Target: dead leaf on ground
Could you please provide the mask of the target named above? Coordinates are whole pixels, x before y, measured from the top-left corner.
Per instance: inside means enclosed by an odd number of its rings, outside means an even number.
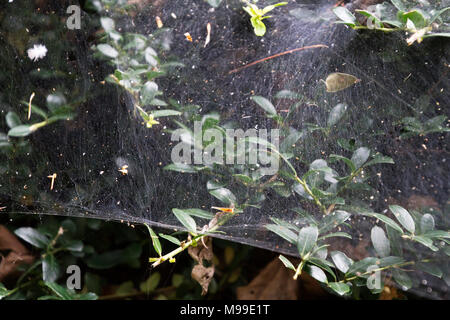
[[[19,265],[24,264],[31,264],[34,260],[34,258],[22,243],[18,240],[16,236],[9,231],[6,227],[0,225],[0,251],[5,251],[9,253],[5,256],[0,254],[0,282],[8,276],[14,276]]]
[[[319,299],[328,296],[328,295],[313,278],[306,274],[302,274],[299,281],[293,280],[293,272],[285,267],[280,260],[277,258],[271,262],[246,286],[237,288],[237,300],[287,300],[310,299]]]
[[[212,264],[213,257],[212,242],[212,238],[206,236],[204,243],[200,243],[195,247],[189,247],[188,250],[189,255],[195,260],[198,264],[194,266],[191,273],[191,277],[201,285],[202,289],[202,295],[206,295],[210,283],[214,275],[215,269],[213,262]],[[208,267],[204,266],[208,264]]]

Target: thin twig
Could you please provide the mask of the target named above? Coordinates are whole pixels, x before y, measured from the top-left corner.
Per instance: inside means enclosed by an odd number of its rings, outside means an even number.
[[[318,45],[314,45],[297,48],[282,52],[262,59],[253,62],[238,68],[232,70],[227,74],[231,74],[236,73],[242,70],[262,62],[278,57],[300,51],[309,49],[320,48],[328,48],[328,46],[320,44]]]

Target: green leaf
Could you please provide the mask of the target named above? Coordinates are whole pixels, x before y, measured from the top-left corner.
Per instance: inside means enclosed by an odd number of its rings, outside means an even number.
[[[391,250],[394,255],[401,256],[403,255],[403,252],[401,234],[403,234],[403,232],[399,233],[399,232],[388,225],[386,225],[386,227],[387,235],[390,240],[391,246]]]
[[[97,47],[98,50],[105,56],[109,58],[114,58],[118,57],[119,54],[118,51],[108,44],[99,44]]]
[[[12,129],[13,128],[17,126],[21,125],[21,121],[17,113],[16,113],[12,111],[8,112],[5,118],[7,126]]]
[[[348,107],[349,106],[343,103],[339,103],[332,109],[328,117],[327,124],[328,127],[331,127],[338,123],[345,113]]]
[[[191,233],[195,234],[196,232],[196,225],[195,221],[189,214],[184,211],[183,210],[174,208],[172,210],[176,217],[183,226]]]
[[[11,291],[6,288],[1,282],[0,285],[0,300],[1,300],[6,297],[10,295],[11,293]]]
[[[115,24],[113,19],[106,17],[101,17],[100,19],[101,25],[103,28],[107,33],[113,31],[115,28]]]
[[[23,137],[27,136],[32,133],[31,129],[31,125],[18,125],[8,131],[8,136],[15,137]]]
[[[328,261],[323,258],[312,257],[308,259],[308,262],[315,265],[323,270],[327,271],[334,279],[336,281],[337,279],[335,274],[331,268],[334,268],[334,265],[332,263]],[[325,248],[324,248],[325,250],[327,249]]]
[[[158,86],[155,82],[151,81],[147,81],[142,88],[142,98],[143,104],[148,104],[154,99],[158,92]]]
[[[222,1],[223,0],[206,0],[208,3],[209,4],[213,7],[216,8],[219,6]]]
[[[146,61],[150,66],[155,67],[158,65],[157,54],[155,50],[151,47],[147,47],[145,50],[144,55]]]
[[[255,102],[265,111],[270,115],[274,116],[278,114],[277,113],[275,108],[271,102],[265,98],[260,96],[253,96],[252,99]]]
[[[286,2],[279,2],[281,3],[272,4],[274,5],[269,5],[265,7],[264,8],[262,11],[263,16],[264,15],[279,6],[283,6],[289,4]]]
[[[285,257],[282,255],[280,255],[279,258],[285,266],[285,267],[294,271],[296,270],[296,269],[292,263]]]
[[[349,268],[346,274],[347,277],[352,275],[356,275],[356,273],[363,273],[367,271],[368,267],[372,265],[376,265],[377,258],[373,257],[367,257],[359,261],[353,263]]]
[[[293,191],[300,195],[301,196],[307,199],[311,200],[313,199],[312,196],[309,195],[304,188],[300,183],[297,183],[292,186]]]
[[[377,226],[374,226],[371,231],[371,237],[372,243],[377,253],[380,257],[385,257],[389,256],[390,252],[390,243],[383,229]]]
[[[301,94],[294,92],[293,92],[289,90],[280,90],[275,96],[276,99],[299,99],[303,96]]]
[[[257,17],[252,17],[251,20],[252,25],[254,29],[254,32],[256,36],[264,36],[266,32],[266,28],[265,24],[261,21],[261,18]]]
[[[353,260],[346,256],[343,252],[337,251],[331,251],[330,255],[337,269],[344,273],[345,273],[349,270],[350,266],[354,263]]]
[[[133,243],[123,249],[110,251],[99,254],[95,253],[86,260],[86,264],[91,268],[101,270],[108,269],[120,264],[126,264],[132,267],[139,267],[139,259],[141,255],[142,251],[142,244],[138,243]]]
[[[119,285],[120,286],[116,289],[115,294],[118,296],[122,296],[134,293],[137,291],[134,287],[134,285],[133,281],[127,281],[123,283]]]
[[[347,220],[351,217],[351,214],[345,211],[341,210],[337,210],[329,214],[323,219],[319,229],[320,233],[324,233],[338,226]]]
[[[274,223],[278,225],[283,226],[296,232],[298,232],[301,230],[298,227],[292,224],[281,219],[279,219],[274,217],[270,217],[270,218]]]
[[[152,111],[151,114],[153,114],[154,118],[157,118],[171,116],[177,116],[182,114],[181,112],[174,110],[167,109],[165,110],[160,110]]]
[[[157,288],[160,281],[161,277],[160,273],[156,272],[155,272],[145,281],[140,284],[140,289],[142,292],[149,293],[153,291]]]
[[[367,21],[368,26],[370,23],[371,28],[383,28],[384,26],[380,19],[376,15],[369,11],[365,10],[357,10],[359,9],[355,10],[355,11],[362,15],[363,15],[368,18]]]
[[[328,285],[333,291],[342,296],[343,295],[350,292],[350,286],[344,283],[332,282],[330,283],[328,283]]]
[[[395,256],[389,256],[380,259],[378,264],[376,264],[380,267],[390,267],[398,265],[405,262],[405,261],[403,258]]]
[[[392,158],[384,156],[378,155],[364,165],[366,167],[377,164],[395,164],[395,163]]]
[[[401,19],[404,21],[410,20],[414,25],[416,29],[421,29],[427,27],[427,20],[424,13],[419,9],[415,9],[408,12],[402,14]]]
[[[352,156],[351,160],[354,165],[356,169],[359,169],[368,159],[370,155],[370,149],[369,149],[365,147],[361,147],[356,150]]]
[[[405,291],[411,288],[413,283],[411,279],[405,271],[398,269],[394,269],[392,274],[394,279],[402,288]]]
[[[434,230],[435,226],[435,222],[433,216],[430,214],[424,214],[421,219],[420,223],[420,227],[421,233],[426,233],[430,231]]]
[[[162,254],[162,249],[161,244],[158,237],[151,227],[149,227],[146,223],[145,225],[149,232],[152,242],[153,247],[159,256],[163,255]]]
[[[83,251],[84,245],[82,241],[80,240],[71,240],[64,244],[64,248],[65,248],[70,251],[75,252],[81,252]]]
[[[193,216],[205,219],[212,219],[214,216],[215,215],[210,212],[205,210],[194,208],[191,208],[187,209],[181,209],[185,212],[191,216]]]
[[[395,230],[403,234],[404,233],[402,229],[395,221],[388,217],[384,215],[376,213],[368,212],[362,212],[361,215],[363,215],[375,218],[383,222],[388,225]]]
[[[172,236],[168,235],[167,235],[160,233],[159,236],[164,239],[168,240],[170,242],[175,244],[176,245],[180,246],[181,244],[181,242],[176,238]]]
[[[449,239],[450,237],[450,232],[446,231],[438,230],[432,230],[434,231],[429,231],[424,234],[424,236],[431,238],[445,238]]]
[[[189,164],[177,163],[172,163],[174,164],[170,164],[164,167],[164,170],[174,171],[184,173],[197,173],[197,171],[194,166],[188,165]]]
[[[312,276],[312,277],[320,282],[324,283],[328,283],[327,277],[323,270],[316,266],[312,265],[307,265],[305,269],[306,272]]]
[[[73,294],[66,288],[56,283],[52,282],[44,282],[45,285],[49,288],[62,300],[74,300]]]
[[[298,251],[301,257],[304,258],[307,254],[311,252],[314,247],[316,243],[318,238],[319,232],[318,228],[315,226],[308,226],[310,227],[305,227],[301,229],[298,235],[297,241],[297,245]]]
[[[42,264],[43,280],[47,282],[54,282],[58,279],[60,271],[59,265],[54,255],[52,254],[46,254],[43,260],[42,259]]]
[[[346,24],[352,27],[356,26],[357,25],[357,21],[355,16],[347,9],[344,7],[339,6],[333,9],[334,14]]]
[[[439,18],[439,16],[440,16],[447,11],[450,10],[450,6],[445,8],[444,8],[435,13],[430,20],[429,25],[430,25],[435,22],[435,20]]]
[[[59,93],[55,93],[53,94],[49,94],[46,99],[46,104],[48,108],[52,113],[56,111],[59,108],[65,105],[66,105],[67,101],[63,94]]]
[[[220,188],[218,189],[210,190],[209,193],[218,199],[222,202],[228,205],[237,204],[237,200],[235,196],[229,189],[224,188]]]
[[[443,274],[443,272],[440,267],[433,263],[427,263],[419,262],[415,264],[417,269],[432,275],[438,277],[438,278],[442,278]]]
[[[439,249],[435,246],[433,244],[433,240],[425,236],[421,236],[423,235],[419,236],[413,236],[413,240],[420,243],[429,248],[433,251],[438,251]]]
[[[319,237],[319,240],[325,239],[333,237],[341,237],[345,238],[352,239],[352,236],[350,234],[343,232],[334,232],[336,233],[332,233]]]
[[[396,218],[405,229],[411,233],[415,233],[415,224],[413,219],[408,211],[400,206],[396,205],[390,205],[389,207],[392,212]]]
[[[289,242],[289,243],[294,244],[297,242],[297,234],[293,232],[293,231],[284,226],[282,226],[274,224],[267,224],[265,227],[276,234]]]
[[[28,227],[24,227],[17,229],[14,233],[19,237],[26,241],[34,246],[42,249],[47,247],[50,242],[50,241],[45,235],[41,233],[36,229]]]
[[[334,161],[341,160],[350,168],[351,172],[357,171],[355,166],[351,160],[343,156],[333,154],[329,156],[330,161]]]
[[[403,11],[403,12],[407,11],[407,9],[404,5],[402,1],[403,0],[391,0],[392,4],[396,7],[398,11]]]

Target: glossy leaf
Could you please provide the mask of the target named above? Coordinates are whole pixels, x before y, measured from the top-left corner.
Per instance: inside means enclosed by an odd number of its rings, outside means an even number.
[[[312,277],[320,282],[324,283],[328,283],[327,277],[323,270],[320,268],[316,266],[312,265],[308,265],[305,269],[308,274]]]
[[[145,224],[149,232],[152,242],[153,247],[159,256],[163,255],[162,254],[162,249],[161,244],[158,237],[154,231],[146,224]]]
[[[377,253],[380,257],[384,257],[389,256],[390,252],[390,243],[383,229],[377,226],[374,226],[371,231],[371,237],[372,243]]]
[[[329,282],[328,285],[333,291],[342,296],[350,292],[350,286],[344,283],[333,282]]]
[[[318,228],[315,226],[310,226],[301,229],[298,235],[297,242],[297,248],[300,255],[303,259],[308,253],[310,253],[314,247],[316,243],[318,238],[319,232]]]
[[[36,229],[28,227],[23,227],[16,230],[15,233],[17,236],[34,246],[42,249],[47,247],[49,245],[50,241],[47,237]]]
[[[159,236],[164,239],[168,240],[170,242],[175,244],[176,245],[181,245],[181,242],[176,238],[172,236],[168,235],[167,235],[160,233]]]
[[[368,159],[370,155],[370,149],[369,149],[365,147],[360,147],[362,148],[358,148],[353,154],[351,160],[354,165],[356,169],[359,169]]]
[[[218,199],[222,202],[228,205],[237,204],[237,200],[235,196],[229,189],[225,188],[220,188],[218,189],[210,190],[209,193]]]
[[[435,222],[433,216],[430,214],[424,214],[421,219],[420,223],[420,227],[421,233],[426,233],[430,231],[434,230],[435,226]]]
[[[327,124],[328,127],[331,127],[338,123],[345,113],[348,107],[349,106],[343,103],[339,103],[332,109],[328,117]]]
[[[60,271],[59,265],[54,255],[52,254],[46,254],[42,261],[42,266],[43,280],[49,282],[54,282],[58,279]]]
[[[407,290],[411,288],[413,283],[412,282],[411,278],[409,276],[405,271],[398,269],[394,269],[392,273],[393,275],[394,280],[401,286],[403,290]]]
[[[330,255],[337,269],[344,273],[346,273],[349,269],[352,264],[353,264],[353,260],[346,256],[343,252],[338,251],[334,251],[330,253]]]
[[[284,226],[282,226],[274,224],[269,224],[264,227],[286,240],[290,243],[295,244],[297,241],[297,234],[292,231]]]
[[[361,214],[363,215],[372,217],[377,219],[383,222],[388,225],[395,230],[403,234],[404,233],[402,229],[395,221],[388,217],[382,214],[367,212],[362,212]]]
[[[196,223],[194,219],[186,212],[181,209],[177,209],[175,208],[171,210],[175,215],[179,222],[190,232],[195,234],[196,232]]]
[[[389,207],[392,212],[396,218],[405,229],[411,233],[415,233],[415,225],[414,221],[409,212],[405,209],[397,205],[390,205]]]
[[[253,96],[252,99],[255,102],[265,111],[270,115],[274,115],[273,116],[277,115],[276,109],[275,108],[271,102],[265,98],[260,96]]]
[[[343,21],[346,24],[353,27],[358,24],[355,16],[347,9],[345,7],[339,6],[335,8],[334,7],[333,11],[337,17]]]
[[[282,255],[280,255],[279,258],[285,266],[285,267],[294,271],[296,270],[296,269],[292,263],[285,257]]]

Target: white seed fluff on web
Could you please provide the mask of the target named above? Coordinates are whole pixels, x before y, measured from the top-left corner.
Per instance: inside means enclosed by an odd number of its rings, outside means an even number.
[[[37,44],[39,45],[34,45],[33,48],[31,48],[27,50],[28,56],[30,60],[36,61],[45,57],[48,50],[47,49],[45,46],[46,45]]]

